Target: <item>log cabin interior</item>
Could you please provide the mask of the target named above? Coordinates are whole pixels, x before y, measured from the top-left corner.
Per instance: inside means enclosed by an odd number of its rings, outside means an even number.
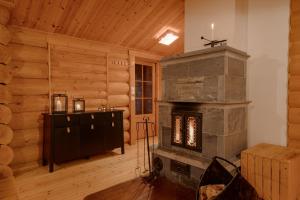
[[[0,199],[7,200],[82,200],[180,199],[251,200],[255,199],[276,200],[296,200],[300,198],[300,0],[43,0],[0,0]]]

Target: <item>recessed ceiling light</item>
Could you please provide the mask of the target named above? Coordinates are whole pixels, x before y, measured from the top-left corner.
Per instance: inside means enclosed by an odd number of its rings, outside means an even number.
[[[178,36],[173,33],[169,32],[165,34],[159,41],[160,44],[169,45],[175,41],[177,39],[178,39],[179,36]]]

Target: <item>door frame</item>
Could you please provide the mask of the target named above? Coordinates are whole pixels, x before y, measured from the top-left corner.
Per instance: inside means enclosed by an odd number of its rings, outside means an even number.
[[[129,79],[130,86],[130,96],[129,94],[130,100],[130,144],[135,144],[137,139],[136,127],[135,106],[135,64],[141,64],[152,65],[154,70],[154,80],[153,85],[154,83],[153,98],[153,104],[155,128],[155,135],[158,135],[158,104],[157,102],[159,98],[160,100],[160,93],[161,93],[159,89],[160,72],[159,61],[161,58],[161,56],[157,56],[149,58],[147,57],[135,55],[135,53],[129,52],[129,67],[130,81]]]

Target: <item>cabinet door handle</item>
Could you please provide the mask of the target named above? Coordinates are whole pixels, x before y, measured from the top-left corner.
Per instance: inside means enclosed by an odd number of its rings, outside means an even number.
[[[91,119],[94,119],[94,115],[92,113],[91,115]]]
[[[91,124],[91,130],[94,130],[94,126],[95,125]]]
[[[67,121],[70,122],[70,116],[67,116]]]
[[[71,132],[70,127],[67,127],[67,133],[70,133]]]
[[[112,124],[111,124],[113,128],[115,125],[115,123],[113,121]]]
[[[115,114],[113,112],[112,114],[112,118],[114,118]]]

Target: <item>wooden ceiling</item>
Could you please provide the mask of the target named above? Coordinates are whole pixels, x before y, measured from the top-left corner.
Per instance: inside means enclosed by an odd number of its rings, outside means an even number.
[[[93,40],[121,45],[126,47],[143,50],[164,55],[169,55],[182,52],[183,48],[184,10],[184,0],[15,0],[16,5],[12,13],[10,24],[36,29],[48,32],[64,34],[85,39]],[[162,45],[158,43],[158,36],[166,30],[174,31],[178,33],[179,39],[169,46]]]

